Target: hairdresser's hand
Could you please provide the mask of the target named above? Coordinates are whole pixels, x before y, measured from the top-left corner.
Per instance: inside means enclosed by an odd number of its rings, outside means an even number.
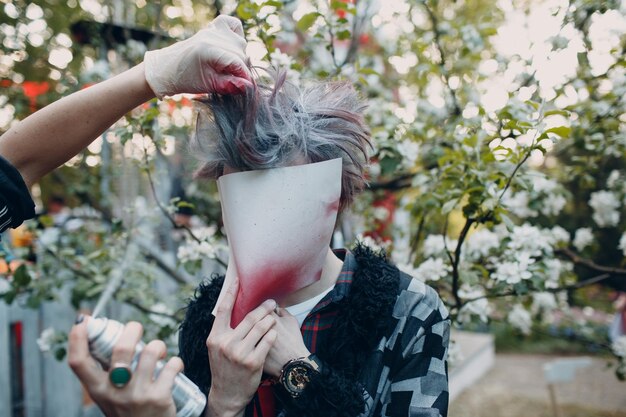
[[[278,315],[273,315],[276,319],[275,329],[277,334],[276,341],[270,350],[264,365],[264,372],[273,376],[278,377],[286,363],[293,359],[307,357],[311,354],[305,345],[300,329],[298,320],[283,308],[278,310]]]
[[[218,17],[205,29],[200,31],[192,37],[162,49],[147,52],[144,57],[145,73],[146,80],[158,98],[183,93],[206,93],[235,94],[243,92],[247,86],[252,86],[252,79],[247,64],[247,59],[245,54],[246,42],[244,35],[243,28],[238,18],[223,15]]]
[[[247,315],[234,330],[230,326],[232,310],[238,289],[238,280],[234,281],[217,309],[215,320],[210,334],[207,340],[207,345],[211,370],[211,386],[208,398],[208,416],[239,416],[253,397],[260,383],[264,363],[268,353],[276,339],[276,332],[273,328],[275,321],[272,312],[276,305],[275,301],[268,300]]]
[[[110,381],[108,373],[102,370],[90,354],[88,348],[86,320],[78,325],[74,326],[69,335],[69,348],[68,361],[71,368],[79,378],[93,399],[107,417],[173,417],[177,415],[171,392],[175,377],[183,368],[183,363],[177,356],[169,360],[155,380],[153,376],[156,362],[166,356],[166,345],[161,341],[153,341],[146,345],[140,356],[139,362],[128,384],[121,388],[114,387]],[[135,322],[130,322],[125,327],[118,343],[114,346],[111,363],[131,364],[136,344],[140,341],[143,331],[141,325]]]

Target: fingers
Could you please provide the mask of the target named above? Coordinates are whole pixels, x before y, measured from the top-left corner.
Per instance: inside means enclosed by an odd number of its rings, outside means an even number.
[[[184,365],[182,360],[178,357],[172,357],[165,365],[161,371],[155,383],[155,388],[162,392],[171,392],[175,379],[177,374],[183,371]]]
[[[151,383],[154,378],[154,372],[157,361],[164,358],[166,354],[166,346],[164,342],[160,340],[154,340],[147,344],[142,351],[137,367],[134,373],[135,384],[145,385]]]
[[[143,329],[140,323],[136,322],[130,322],[125,325],[121,335],[118,341],[113,348],[111,359],[111,366],[113,367],[119,363],[127,365],[130,365],[134,356],[137,343],[140,341],[143,333]]]
[[[225,15],[219,15],[212,23],[217,26],[222,26],[226,27],[242,37],[244,37],[244,32],[243,27],[241,21],[237,18],[231,16]]]
[[[264,319],[267,315],[271,317],[271,314],[274,310],[276,303],[274,300],[267,300],[258,307],[252,311],[247,314],[244,318],[239,324],[234,331],[234,337],[239,340],[244,339],[257,323]]]
[[[267,333],[276,323],[276,320],[271,314],[266,316],[256,323],[249,332],[244,338],[242,342],[243,349],[247,351],[252,352],[257,344],[258,344]]]
[[[229,75],[225,75],[219,77],[216,81],[214,89],[216,93],[221,94],[240,94],[245,93],[246,89],[255,87],[253,83],[247,79]]]
[[[89,352],[87,332],[87,319],[78,325],[74,325],[69,335],[68,358],[68,364],[81,381],[88,387],[94,386],[100,383],[105,375],[105,373],[95,361]]]
[[[254,350],[255,355],[262,357],[264,361],[275,342],[277,337],[277,333],[275,329],[270,329],[258,343]]]
[[[239,287],[239,281],[238,277],[234,277],[232,284],[228,288],[220,304],[217,309],[213,328],[218,328],[224,330],[230,329],[230,326],[232,311]]]

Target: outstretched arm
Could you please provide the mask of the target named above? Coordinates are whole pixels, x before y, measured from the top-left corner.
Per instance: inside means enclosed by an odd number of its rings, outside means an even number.
[[[20,173],[28,187],[42,176],[67,161],[88,145],[128,111],[155,96],[144,76],[144,64],[142,63],[115,77],[61,99],[40,110],[17,124],[4,134],[0,140],[0,154],[10,162]]]
[[[19,172],[29,187],[42,176],[68,160],[88,145],[117,120],[130,110],[155,96],[162,97],[179,93],[211,93],[232,94],[241,92],[253,84],[246,64],[245,50],[246,44],[240,20],[227,16],[220,16],[208,27],[191,38],[160,50],[148,52],[144,62],[113,78],[63,98],[30,116],[14,126],[0,138],[0,155],[8,160]]]

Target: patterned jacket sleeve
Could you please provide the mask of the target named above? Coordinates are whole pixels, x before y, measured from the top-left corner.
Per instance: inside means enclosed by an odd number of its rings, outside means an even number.
[[[33,201],[25,184],[19,172],[5,159],[0,156],[0,233],[11,227],[17,227],[25,220],[34,217],[35,214]]]
[[[446,417],[448,408],[448,380],[447,359],[450,325],[448,313],[435,291],[414,278],[407,290],[402,293],[394,311],[394,317],[404,317],[406,321],[393,343],[394,359],[389,371],[390,391],[382,408],[381,417]],[[393,335],[390,341],[394,340]]]

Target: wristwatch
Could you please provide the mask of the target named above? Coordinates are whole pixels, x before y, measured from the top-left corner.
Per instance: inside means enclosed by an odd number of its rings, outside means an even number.
[[[309,356],[290,360],[283,368],[279,377],[279,380],[284,389],[290,394],[292,398],[297,398],[304,391],[314,374],[321,372],[321,364],[313,353]]]

